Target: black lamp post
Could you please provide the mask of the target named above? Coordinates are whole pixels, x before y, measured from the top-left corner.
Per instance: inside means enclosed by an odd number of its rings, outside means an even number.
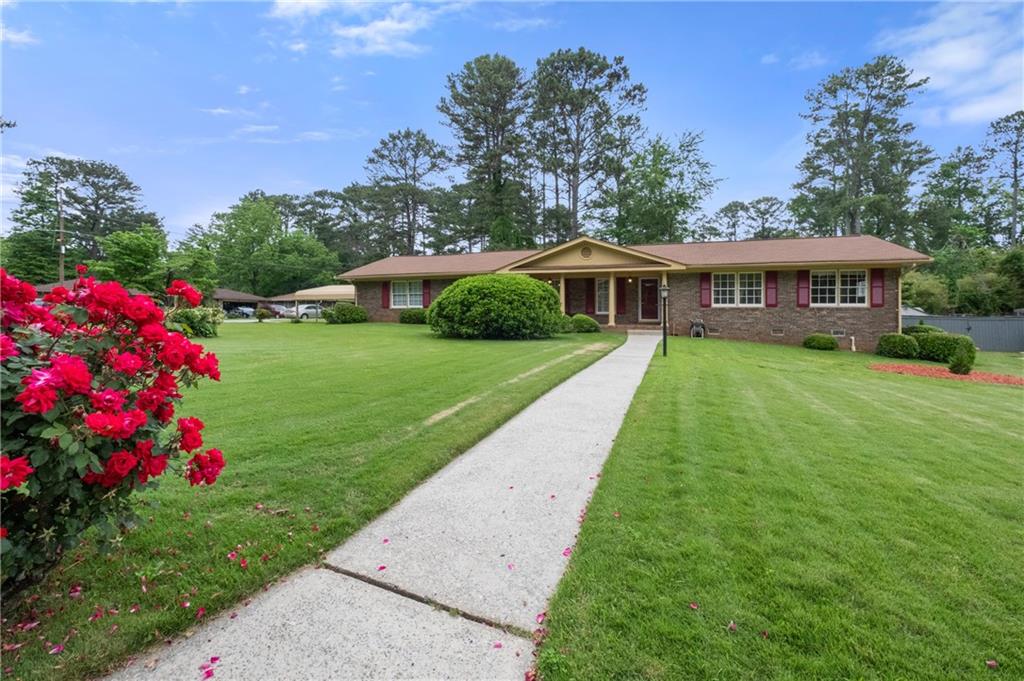
[[[662,303],[662,322],[663,340],[662,344],[663,350],[663,356],[667,356],[667,302],[668,300],[669,288],[667,284],[663,284],[660,288],[661,299]]]

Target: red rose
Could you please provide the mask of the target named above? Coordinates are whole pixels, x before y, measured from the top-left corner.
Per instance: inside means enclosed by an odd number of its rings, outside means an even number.
[[[84,418],[85,425],[96,434],[105,437],[115,437],[120,431],[122,424],[122,419],[119,413],[107,413],[97,412],[88,414]]]
[[[0,539],[6,539],[8,535],[8,531],[6,527],[0,527]]]
[[[174,405],[169,402],[164,402],[158,406],[153,412],[154,417],[162,424],[165,425],[170,422],[173,417],[175,412]]]
[[[165,291],[170,295],[183,297],[192,308],[200,305],[202,301],[202,294],[200,293],[186,282],[182,280],[174,280],[171,285]]]
[[[10,459],[5,455],[0,455],[0,490],[17,487],[23,484],[27,478],[34,470],[29,464],[27,457],[18,457],[14,459]]]
[[[89,397],[92,407],[100,411],[111,412],[121,411],[127,398],[127,391],[120,391],[108,388],[98,392],[92,393]]]
[[[123,314],[136,323],[140,325],[161,321],[163,318],[163,313],[157,305],[147,296],[141,295],[130,297],[123,307]]]
[[[92,375],[84,361],[79,356],[63,355],[56,355],[51,360],[51,364],[61,381],[61,387],[70,394],[86,394],[91,390]]]
[[[168,336],[168,331],[162,324],[151,322],[140,327],[139,331],[139,335],[146,343],[153,344],[163,342]]]
[[[67,301],[69,294],[69,290],[62,286],[55,286],[51,291],[43,296],[43,300],[48,303],[55,304],[60,304]]]
[[[93,302],[99,307],[111,312],[120,312],[123,307],[129,298],[129,294],[119,282],[102,282],[94,285],[91,290],[91,297]]]
[[[22,405],[22,411],[26,413],[32,413],[43,414],[53,409],[56,404],[57,398],[57,392],[52,388],[45,386],[32,386],[30,385],[14,398],[18,402]]]
[[[127,439],[131,437],[139,427],[145,425],[148,419],[144,411],[137,409],[132,410],[121,414],[120,428],[118,434],[119,439]]]
[[[168,460],[168,454],[153,456],[152,451],[155,443],[149,439],[136,444],[133,453],[139,460],[139,465],[137,473],[138,478],[141,483],[147,482],[149,478],[159,476],[165,471]]]
[[[180,433],[180,439],[179,448],[184,451],[189,452],[193,451],[201,447],[203,442],[200,432],[205,426],[198,418],[189,417],[187,418],[182,418],[178,420],[178,429]]]
[[[112,454],[105,465],[105,474],[110,473],[121,479],[125,478],[132,470],[138,461],[134,455],[126,451],[117,451]]]
[[[87,266],[83,264],[77,264],[75,268],[77,273],[81,276],[82,275],[86,274],[88,270]]]
[[[189,368],[195,373],[201,375],[206,376],[216,381],[220,381],[219,361],[215,354],[211,353],[207,353],[201,357],[197,358],[191,363]]]
[[[226,464],[220,450],[210,449],[204,454],[200,453],[195,455],[189,460],[186,470],[186,476],[192,486],[203,484],[212,485],[219,476]]]
[[[5,334],[0,335],[0,361],[7,359],[8,357],[17,356],[20,352],[14,340],[9,336]]]
[[[110,366],[116,371],[131,376],[135,375],[142,368],[144,364],[143,360],[137,355],[130,353],[119,353],[115,350],[111,352]]]

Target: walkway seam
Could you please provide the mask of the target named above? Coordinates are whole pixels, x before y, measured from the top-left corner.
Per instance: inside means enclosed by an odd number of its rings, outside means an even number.
[[[326,569],[340,575],[352,578],[422,604],[445,611],[467,620],[484,625],[527,640],[532,642],[532,634],[518,626],[499,622],[486,617],[473,614],[460,608],[443,603],[402,588],[344,568],[327,563],[322,563],[321,568]]]

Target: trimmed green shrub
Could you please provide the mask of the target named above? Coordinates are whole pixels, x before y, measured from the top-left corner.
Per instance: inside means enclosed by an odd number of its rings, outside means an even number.
[[[263,322],[263,321],[272,317],[272,313],[268,310],[264,308],[258,308],[255,313],[255,316],[258,322]]]
[[[950,360],[949,367],[950,372],[955,374],[966,375],[970,373],[973,368],[976,356],[976,350],[973,342],[965,342],[964,339],[970,341],[969,337],[965,336],[961,336],[956,348]]]
[[[837,350],[839,346],[836,338],[828,334],[820,333],[815,333],[806,337],[803,342],[803,347],[810,349],[830,351]]]
[[[566,314],[562,314],[560,320],[559,333],[575,333],[575,328],[573,324],[572,317]]]
[[[945,330],[935,326],[924,324],[922,321],[917,324],[904,327],[903,333],[907,335],[916,335],[934,333],[946,333]]]
[[[368,321],[368,314],[365,308],[360,306],[348,303],[338,303],[331,307],[323,310],[322,315],[323,319],[329,324],[341,324],[362,323]]]
[[[937,333],[927,333],[916,336],[919,346],[919,358],[921,359],[944,363],[948,363],[959,345],[967,342],[973,347],[973,341],[967,336],[957,334]]]
[[[578,314],[572,316],[571,319],[573,330],[577,333],[594,333],[600,331],[600,327],[597,321],[587,315],[578,313]]]
[[[399,322],[403,324],[427,324],[427,310],[422,308],[411,308],[400,311]]]
[[[221,308],[207,307],[197,307],[195,308],[184,308],[176,310],[169,316],[169,321],[182,326],[182,331],[189,337],[195,336],[207,338],[218,336],[218,326],[224,321],[225,315]]]
[[[472,276],[460,279],[444,289],[431,305],[428,322],[434,332],[443,337],[500,339],[525,339],[550,337],[559,330],[561,315],[558,295],[551,286],[539,280],[523,275],[492,274]]]
[[[891,333],[889,334],[884,334],[880,337],[876,350],[877,355],[895,358],[910,359],[917,358],[919,351],[919,346],[917,341],[913,336]]]

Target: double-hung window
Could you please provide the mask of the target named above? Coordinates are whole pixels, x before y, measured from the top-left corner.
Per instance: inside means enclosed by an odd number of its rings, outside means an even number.
[[[596,279],[596,314],[608,314],[609,310],[609,279]]]
[[[856,270],[852,271],[841,271],[839,274],[840,281],[839,294],[839,304],[843,305],[864,306],[867,302],[867,280],[866,271],[862,270]]]
[[[714,306],[734,306],[736,303],[736,275],[733,273],[713,273],[712,278],[712,301]]]
[[[811,271],[810,276],[810,302],[812,306],[865,306],[867,302],[867,270],[841,270],[839,271]]]
[[[737,306],[758,307],[763,305],[763,288],[764,280],[762,272],[742,272],[738,273],[712,273],[712,303],[714,307]]]
[[[810,275],[810,302],[812,306],[818,306],[835,305],[837,298],[836,286],[837,282],[836,271],[812,271]]]
[[[397,280],[391,282],[391,308],[422,308],[422,280]]]

